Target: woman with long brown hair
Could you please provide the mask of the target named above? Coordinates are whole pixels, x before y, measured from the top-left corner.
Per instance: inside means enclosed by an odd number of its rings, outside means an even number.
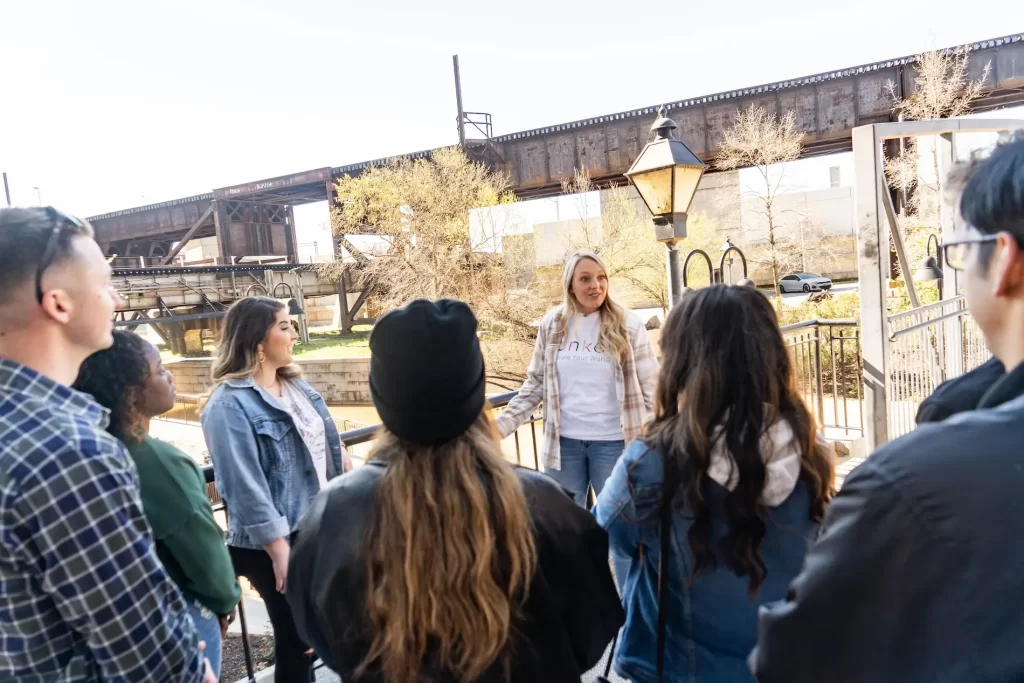
[[[202,426],[214,470],[217,489],[225,501],[228,516],[227,545],[236,574],[247,578],[263,599],[273,626],[275,641],[275,682],[286,683],[309,680],[312,662],[307,647],[298,636],[284,595],[292,533],[325,483],[350,467],[332,418],[322,397],[302,377],[301,369],[293,363],[293,346],[297,338],[284,303],[269,297],[249,297],[234,303],[225,317],[213,370],[214,388],[201,409]]]
[[[623,620],[622,608],[609,570],[607,536],[553,481],[535,472],[516,468],[504,460],[493,424],[486,412],[484,367],[474,314],[460,301],[419,301],[381,317],[371,336],[370,391],[383,423],[367,465],[339,479],[322,492],[298,530],[288,574],[289,597],[299,631],[328,665],[352,683],[407,683],[418,681],[462,683],[578,682],[582,673],[596,664]]]
[[[749,287],[718,285],[689,294],[669,315],[662,333],[662,361],[654,417],[641,439],[630,445],[598,498],[597,520],[609,532],[613,554],[632,563],[624,595],[628,618],[615,664],[617,671],[636,683],[700,680],[715,683],[753,682],[745,661],[756,642],[756,618],[759,605],[784,598],[790,581],[797,575],[833,492],[834,470],[831,454],[817,438],[814,420],[795,389],[793,367],[773,309],[763,295]]]

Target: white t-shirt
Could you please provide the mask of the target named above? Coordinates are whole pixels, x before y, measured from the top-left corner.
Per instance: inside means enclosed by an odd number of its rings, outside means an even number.
[[[327,485],[327,456],[326,429],[322,418],[316,410],[307,395],[291,381],[282,381],[282,389],[281,404],[291,416],[294,424],[311,455],[313,463],[321,488]]]
[[[621,426],[621,409],[615,377],[615,361],[609,350],[597,348],[600,329],[600,315],[596,313],[584,316],[575,315],[569,325],[564,341],[557,353],[556,362],[560,409],[559,435],[572,439],[603,441],[616,441],[624,438]]]

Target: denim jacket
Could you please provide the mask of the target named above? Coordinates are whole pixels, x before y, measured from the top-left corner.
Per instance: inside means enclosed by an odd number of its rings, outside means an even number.
[[[717,564],[688,580],[695,561],[687,536],[693,521],[692,516],[677,512],[673,520],[667,583],[668,588],[665,669],[665,683],[754,683],[745,660],[755,645],[758,606],[785,598],[789,583],[796,577],[818,528],[810,519],[811,490],[799,479],[798,468],[785,500],[768,503],[768,517],[760,551],[768,573],[755,599],[748,597],[749,577],[737,577],[725,564],[717,548],[727,531],[725,504],[728,489],[707,475],[701,488],[711,514],[711,547],[715,549]],[[615,661],[615,670],[636,683],[653,683],[656,679],[656,660],[660,542],[658,531],[658,505],[663,473],[663,455],[637,440],[628,447],[599,495],[595,512],[599,523],[608,531],[613,555],[632,562],[622,594],[627,617]]]
[[[225,501],[228,517],[227,544],[235,547],[257,549],[276,539],[289,536],[310,506],[320,488],[310,453],[293,422],[278,400],[250,379],[224,382],[214,391],[202,412],[201,420],[205,438],[214,469],[217,489]],[[342,447],[336,427],[322,397],[303,379],[290,380],[306,394],[324,421],[328,451],[327,478],[342,474]]]

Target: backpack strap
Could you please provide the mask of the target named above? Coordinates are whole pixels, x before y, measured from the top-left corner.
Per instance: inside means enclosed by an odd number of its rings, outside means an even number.
[[[660,551],[657,588],[658,596],[657,642],[656,666],[658,683],[663,682],[666,641],[667,597],[667,560],[671,545],[671,525],[672,517],[671,504],[663,505],[660,535]]]

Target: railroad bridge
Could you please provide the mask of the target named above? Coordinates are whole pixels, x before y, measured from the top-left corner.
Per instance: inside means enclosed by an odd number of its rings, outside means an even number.
[[[287,279],[291,289],[301,289],[306,296],[338,293],[344,326],[366,298],[368,290],[348,276],[335,286],[317,282],[310,269],[297,267],[297,243],[292,206],[334,199],[335,180],[386,164],[387,158],[335,167],[325,167],[218,189],[199,195],[102,214],[89,219],[106,254],[112,256],[132,315],[120,324],[139,324],[147,306],[163,315],[214,317],[233,299],[245,294],[236,284],[257,277],[269,288]],[[665,103],[668,113],[679,125],[678,133],[687,146],[706,161],[713,157],[737,111],[750,105],[761,106],[774,113],[793,112],[799,129],[805,133],[805,157],[851,150],[853,127],[892,120],[889,84],[901,95],[913,91],[916,75],[913,57],[903,57],[784,81]],[[619,181],[646,142],[657,105],[478,140],[468,140],[464,146],[470,157],[508,173],[518,197],[538,197],[561,193],[561,181],[572,176],[576,169],[586,169],[599,186]],[[977,112],[1024,103],[1024,34],[1018,34],[971,44],[970,77],[977,78],[990,66],[986,91],[972,104]],[[216,257],[182,270],[180,252],[191,240],[216,237]],[[268,269],[252,265],[253,257],[277,259]],[[433,149],[403,155],[409,159],[429,158]],[[171,301],[178,301],[189,309],[172,309]],[[148,290],[163,292],[150,297]],[[350,307],[349,296],[358,297]]]

